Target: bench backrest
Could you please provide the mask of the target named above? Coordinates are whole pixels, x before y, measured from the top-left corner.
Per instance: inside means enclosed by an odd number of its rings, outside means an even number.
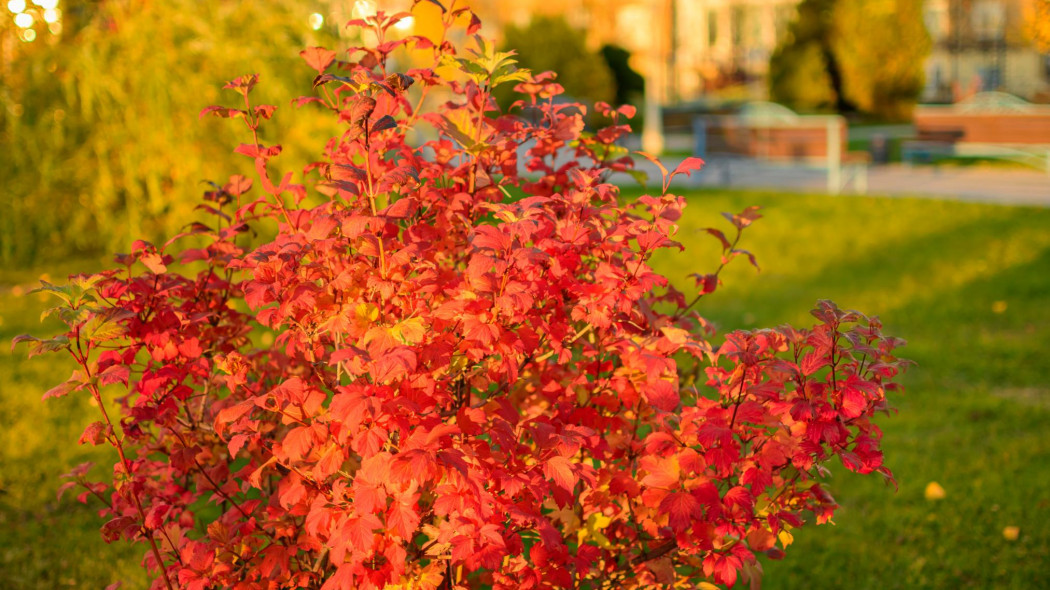
[[[960,113],[952,111],[949,107],[924,107],[916,108],[914,117],[918,136],[955,135],[957,141],[980,143],[1025,144],[1050,144],[1050,109],[1024,113]]]
[[[829,149],[835,149],[839,158],[846,151],[848,130],[841,117],[819,116],[797,116],[788,121],[732,116],[701,117],[696,121],[698,140],[698,146],[704,152],[701,156],[734,155],[763,159],[786,160],[827,160]],[[829,138],[829,134],[837,134],[837,138]]]
[[[1050,144],[1050,106],[1033,104],[1010,94],[992,91],[979,93],[954,105],[920,105],[915,110],[914,116],[917,133],[920,139],[941,136],[952,142],[1011,144]]]

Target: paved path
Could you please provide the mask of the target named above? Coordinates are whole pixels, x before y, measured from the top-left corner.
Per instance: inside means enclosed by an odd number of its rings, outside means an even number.
[[[867,194],[883,196],[923,197],[1006,204],[1050,207],[1050,174],[1032,169],[1020,168],[907,166],[901,163],[881,166],[869,166],[867,182],[868,186]],[[823,171],[799,166],[762,164],[750,161],[714,162],[692,178],[676,178],[674,184],[678,186],[748,188],[820,193],[826,191],[826,176]],[[659,186],[660,172],[649,161],[641,160],[636,166],[649,174],[649,186]],[[661,161],[672,171],[681,159],[667,158]],[[634,182],[630,177],[612,177],[615,182],[626,184]],[[843,195],[856,194],[854,187],[847,182]]]

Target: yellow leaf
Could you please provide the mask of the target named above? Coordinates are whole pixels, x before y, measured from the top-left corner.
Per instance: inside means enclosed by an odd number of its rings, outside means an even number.
[[[391,331],[394,337],[404,344],[410,345],[419,343],[425,338],[425,328],[422,319],[417,317],[405,320],[394,325]]]
[[[925,489],[924,495],[927,500],[935,501],[943,499],[946,497],[946,493],[943,487],[936,482],[929,482]]]
[[[781,530],[778,534],[778,538],[784,548],[790,545],[793,541],[793,535],[786,530]]]
[[[601,531],[612,522],[611,518],[600,513],[594,513],[588,517],[584,527],[578,531],[578,541],[582,543],[589,539],[593,539],[600,548],[611,549],[612,545],[608,539]]]
[[[364,323],[374,322],[378,319],[379,309],[374,305],[370,303],[361,303],[356,306],[355,313],[356,319]]]

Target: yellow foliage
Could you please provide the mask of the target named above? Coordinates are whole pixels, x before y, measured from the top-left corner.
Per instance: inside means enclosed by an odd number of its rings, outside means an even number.
[[[1042,53],[1050,53],[1050,0],[1033,0],[1025,6],[1025,29],[1027,34],[1037,49]]]

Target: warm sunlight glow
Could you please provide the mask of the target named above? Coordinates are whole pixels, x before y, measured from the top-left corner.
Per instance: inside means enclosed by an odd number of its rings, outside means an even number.
[[[14,16],[14,21],[17,26],[21,28],[26,29],[30,28],[33,24],[34,20],[33,16],[27,13],[21,13]]]
[[[47,10],[52,10],[58,7],[58,0],[34,0],[34,3],[41,7],[42,9]]]
[[[367,18],[375,16],[377,10],[375,0],[356,0],[354,3],[354,13],[359,18]]]
[[[319,30],[323,25],[324,21],[324,17],[319,13],[312,13],[309,17],[309,23],[310,27],[314,30]]]
[[[31,29],[26,29],[21,33],[21,37],[23,41],[27,42],[31,42],[35,40],[37,35],[35,30]]]
[[[17,14],[21,13],[25,10],[26,6],[25,0],[9,0],[7,4],[8,10],[12,13]]]
[[[60,17],[59,11],[55,9],[45,9],[43,13],[43,18],[45,22],[50,23],[54,23],[58,21]]]
[[[394,25],[397,30],[406,32],[411,30],[414,25],[414,17],[408,16],[403,18]]]

